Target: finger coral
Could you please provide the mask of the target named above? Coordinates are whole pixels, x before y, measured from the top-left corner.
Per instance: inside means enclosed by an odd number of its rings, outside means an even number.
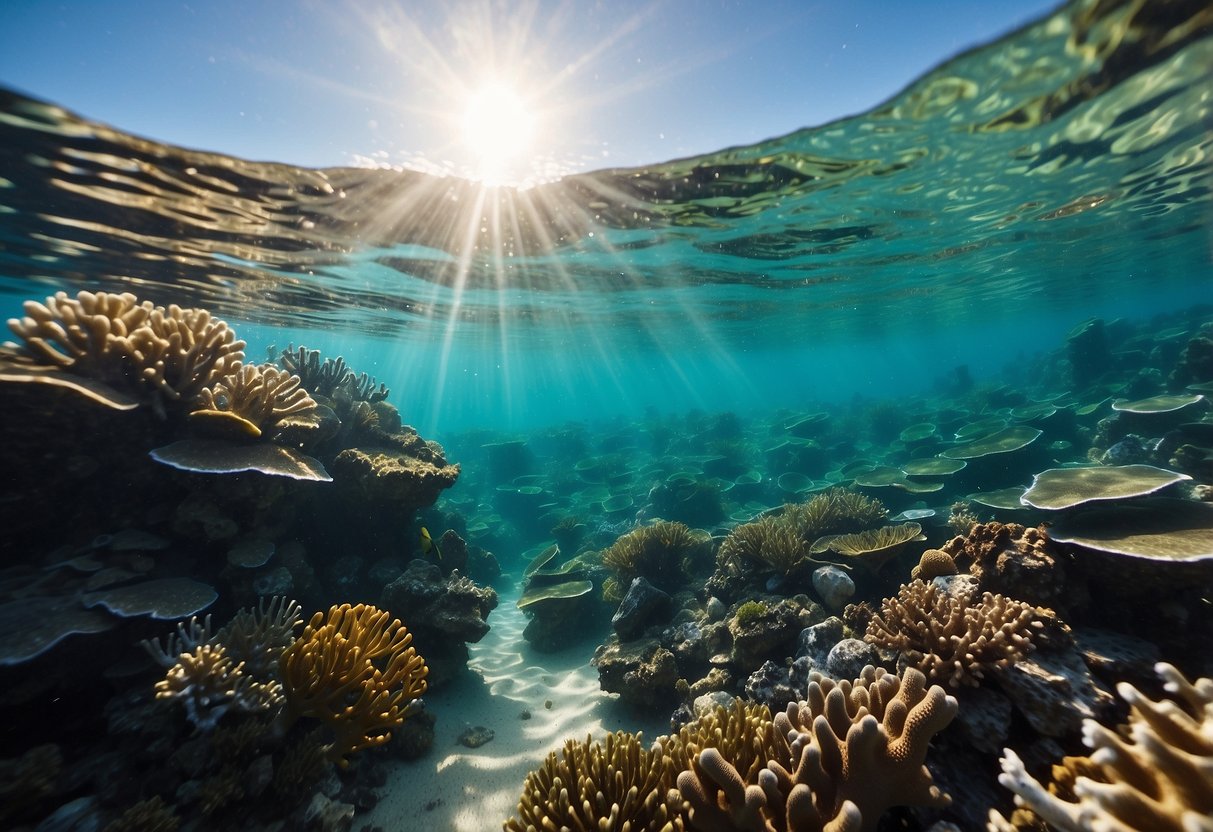
[[[936,685],[927,690],[925,675],[911,668],[898,677],[868,666],[858,680],[838,683],[815,674],[808,688],[808,698],[767,720],[747,708],[741,743],[709,742],[692,758],[694,765],[678,775],[678,787],[689,808],[689,829],[743,829],[812,832],[874,829],[887,808],[898,805],[947,806],[951,800],[940,792],[923,764],[931,737],[949,724],[956,714],[957,702]]]
[[[391,737],[390,729],[402,724],[426,689],[427,666],[411,646],[412,636],[398,619],[391,620],[388,613],[368,604],[354,605],[332,606],[327,614],[316,612],[300,637],[281,655],[279,671],[286,703],[278,722],[283,730],[302,715],[322,720],[333,732],[334,740],[326,749],[326,757],[344,767],[346,754],[386,743]]]
[[[201,424],[222,435],[255,438],[287,417],[315,411],[316,403],[301,385],[300,378],[270,365],[255,365],[249,364],[200,391],[197,399],[199,407],[190,413],[190,421]]]
[[[1206,832],[1213,829],[1213,704],[1213,679],[1205,677],[1192,682],[1170,664],[1158,663],[1154,669],[1176,700],[1153,701],[1127,682],[1117,686],[1117,691],[1130,707],[1128,723],[1117,733],[1090,719],[1084,720],[1084,743],[1093,751],[1088,758],[1068,759],[1053,770],[1071,782],[1067,788],[1045,787],[1026,771],[1020,758],[1010,749],[1006,749],[999,781],[1014,792],[1017,805],[1030,809],[1052,827],[1065,832],[1092,829],[1115,831],[1148,829],[1163,832]],[[1009,829],[1008,822],[995,813],[991,815],[990,829]]]
[[[1041,617],[1046,613],[1026,603],[985,592],[978,603],[970,607],[964,600],[948,594],[933,583],[917,580],[901,586],[897,596],[882,600],[881,611],[870,619],[864,639],[870,643],[902,653],[903,659],[926,674],[929,679],[955,688],[960,685],[978,686],[987,671],[1012,664],[1031,650],[1033,634],[1044,626]]]
[[[69,375],[94,379],[118,391],[110,397],[72,384],[99,401],[109,401],[115,406],[124,406],[124,394],[132,394],[162,410],[166,403],[192,402],[201,391],[241,367],[245,345],[224,322],[199,309],[166,308],[139,301],[132,293],[79,292],[74,299],[59,291],[44,304],[29,300],[24,306],[25,318],[8,320],[9,329],[22,341],[23,353],[37,364],[63,371]],[[10,379],[50,381],[45,375]]]
[[[924,763],[931,737],[948,726],[957,713],[957,701],[936,684],[928,688],[925,675],[909,667],[899,677],[868,665],[854,682],[835,682],[814,674],[805,701],[791,704],[773,719],[777,730],[785,732],[792,749],[792,767],[771,766],[775,781],[765,785],[766,792],[787,795],[788,829],[873,830],[888,807],[903,805],[947,807],[951,799],[938,789]]]
[[[664,832],[684,829],[680,816],[681,801],[676,792],[670,793],[674,773],[671,762],[660,743],[645,748],[641,736],[623,732],[608,734],[602,743],[587,738],[583,742],[567,740],[562,752],[550,752],[541,767],[527,775],[515,816],[506,821],[504,828],[508,832],[565,829],[589,830],[600,829]]]

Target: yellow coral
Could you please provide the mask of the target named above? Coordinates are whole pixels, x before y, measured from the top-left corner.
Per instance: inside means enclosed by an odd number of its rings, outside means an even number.
[[[425,676],[429,673],[423,658],[411,647],[412,636],[398,620],[390,620],[388,613],[368,604],[332,606],[327,615],[317,612],[300,636],[282,655],[279,667],[286,703],[278,722],[285,727],[302,715],[320,719],[330,727],[335,739],[326,749],[327,758],[345,767],[347,754],[385,743],[391,738],[390,729],[403,723],[426,688]]]
[[[527,775],[515,816],[505,822],[506,832],[565,829],[610,829],[661,832],[684,829],[679,815],[681,801],[669,791],[673,777],[669,760],[659,743],[646,749],[639,735],[617,732],[608,734],[603,744],[588,738],[583,742],[567,740],[562,753],[550,752],[541,767]]]

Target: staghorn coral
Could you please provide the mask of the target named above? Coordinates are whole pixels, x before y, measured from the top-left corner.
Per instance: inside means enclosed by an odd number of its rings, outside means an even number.
[[[223,321],[213,318],[208,311],[199,309],[184,309],[174,304],[166,308],[156,307],[151,311],[146,324],[134,330],[130,337],[134,350],[133,355],[142,384],[170,402],[192,402],[202,390],[239,369],[244,357],[245,341],[235,340],[235,334]],[[162,400],[158,398],[153,401],[160,407]]]
[[[783,516],[765,516],[755,521],[738,525],[726,536],[717,553],[717,567],[723,571],[739,575],[747,564],[768,568],[781,575],[788,575],[804,562],[810,559],[807,544],[796,525]]]
[[[332,606],[327,615],[317,612],[299,637],[281,656],[279,667],[285,702],[277,724],[282,733],[301,715],[322,720],[334,734],[333,742],[326,747],[326,758],[344,767],[349,764],[345,757],[352,752],[384,744],[391,738],[391,728],[400,725],[419,705],[419,697],[425,692],[427,668],[424,660],[411,646],[412,636],[401,623],[371,604]]]
[[[1014,792],[1017,805],[1031,810],[1053,828],[1067,832],[1090,829],[1123,832],[1146,829],[1161,832],[1209,832],[1213,825],[1213,678],[1202,678],[1191,683],[1178,669],[1161,662],[1154,669],[1176,701],[1153,701],[1127,682],[1117,685],[1117,691],[1130,707],[1128,722],[1119,733],[1108,729],[1091,719],[1084,720],[1084,743],[1093,751],[1088,758],[1067,758],[1054,769],[1054,782],[1048,790],[1028,773],[1019,757],[1010,749],[1005,750],[999,782]],[[1011,829],[1006,820],[992,811],[990,830]]]
[[[607,735],[603,744],[588,738],[583,742],[567,740],[562,752],[550,752],[541,767],[527,775],[515,815],[504,823],[506,832],[528,832],[541,829],[614,830],[649,830],[667,832],[684,829],[680,816],[681,802],[676,792],[671,793],[674,769],[660,742],[648,748],[643,745],[641,736],[622,732]]]
[[[954,688],[960,685],[978,686],[988,670],[1013,664],[1033,648],[1033,633],[1043,627],[1042,617],[1049,614],[1026,603],[985,592],[978,604],[971,607],[963,600],[948,594],[934,583],[916,580],[901,586],[897,596],[883,599],[880,613],[870,619],[864,639],[880,647],[899,651],[910,666],[918,668],[932,680]]]
[[[628,586],[635,577],[642,576],[660,588],[668,590],[680,588],[689,576],[691,561],[696,551],[708,541],[706,535],[680,522],[658,520],[652,524],[634,529],[621,536],[603,553],[602,563],[616,574],[622,586]]]
[[[248,364],[200,391],[197,400],[199,407],[190,413],[191,421],[221,435],[255,438],[288,417],[309,413],[315,410],[317,404],[300,385],[299,377],[282,371],[271,365],[256,365]]]
[[[129,337],[131,332],[146,324],[153,307],[150,302],[139,303],[134,294],[80,291],[74,300],[61,291],[48,298],[45,304],[30,300],[24,303],[25,318],[8,320],[9,329],[22,340],[25,352],[41,364],[51,365],[113,384],[127,381],[132,357]]]
[[[275,709],[282,703],[281,686],[275,681],[260,682],[242,672],[245,663],[234,663],[222,644],[202,644],[190,652],[182,653],[163,679],[155,685],[156,698],[177,700],[182,704],[191,723],[200,731],[212,731],[223,716],[230,710],[246,713],[261,713]]]

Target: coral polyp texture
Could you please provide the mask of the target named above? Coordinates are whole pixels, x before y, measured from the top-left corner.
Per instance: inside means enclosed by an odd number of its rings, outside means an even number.
[[[887,808],[899,805],[946,807],[951,800],[936,787],[924,763],[931,737],[949,724],[957,712],[956,700],[937,685],[927,688],[925,676],[910,667],[900,677],[868,666],[854,682],[837,683],[815,674],[808,687],[806,701],[791,704],[772,719],[773,736],[780,738],[769,760],[759,769],[725,745],[705,747],[695,758],[695,766],[679,775],[678,788],[689,805],[689,828],[780,830],[807,832],[874,829]],[[761,734],[752,730],[743,735],[758,750]]]
[[[287,417],[301,415],[315,410],[317,404],[301,386],[300,378],[270,365],[247,365],[242,366],[235,372],[199,392],[198,408],[190,413],[190,419],[196,423],[209,426],[221,433],[255,438]]]
[[[938,686],[927,687],[924,675],[910,668],[899,677],[868,666],[854,682],[835,683],[814,673],[806,701],[791,704],[772,719],[766,706],[735,699],[730,707],[717,707],[646,749],[637,735],[616,733],[604,741],[566,742],[563,753],[550,753],[542,767],[527,776],[516,816],[504,823],[507,832],[538,830],[750,830],[754,832],[836,832],[874,829],[887,808],[899,805],[942,807],[949,805],[923,764],[931,738],[955,718],[957,703]]]
[[[1082,830],[1157,830],[1161,832],[1207,832],[1213,829],[1213,678],[1201,678],[1192,683],[1173,665],[1158,663],[1155,670],[1174,700],[1152,700],[1129,683],[1121,682],[1116,689],[1130,708],[1127,724],[1115,732],[1089,718],[1083,722],[1084,743],[1092,751],[1089,757],[1067,758],[1054,769],[1054,783],[1048,789],[1027,772],[1021,759],[1010,749],[1006,749],[999,781],[1015,793],[1015,802],[1049,824],[1050,828],[1070,832]],[[998,832],[1015,828],[998,814],[992,812],[989,828]]]
[[[22,341],[22,358],[36,366],[58,370],[72,376],[95,380],[115,389],[117,396],[91,393],[92,398],[125,407],[125,395],[134,395],[138,401],[149,401],[159,409],[179,401],[192,402],[201,391],[241,367],[245,345],[223,321],[214,318],[206,310],[156,306],[129,293],[79,292],[74,299],[59,291],[44,304],[29,300],[24,304],[25,318],[8,320],[9,329]],[[6,380],[51,381],[55,377],[28,373],[6,376]],[[80,386],[59,380],[62,384],[87,392]]]
[[[567,740],[562,751],[550,753],[540,768],[527,774],[515,816],[506,821],[503,828],[509,832],[561,829],[580,830],[626,830],[659,832],[684,828],[680,817],[681,799],[669,790],[673,781],[672,763],[660,743],[647,748],[639,735],[618,732],[607,735],[604,742]]]
[[[864,637],[869,643],[900,652],[907,663],[925,673],[930,680],[954,687],[980,684],[987,671],[1013,664],[1033,648],[1033,636],[1043,625],[1042,617],[1047,613],[1026,603],[985,592],[977,604],[971,606],[963,599],[950,594],[931,582],[916,580],[902,586],[896,596],[882,600],[881,611],[871,618]]]
[[[302,715],[319,719],[329,727],[335,739],[326,748],[326,757],[345,767],[348,753],[384,744],[391,738],[391,731],[413,713],[417,701],[426,689],[427,666],[411,646],[412,636],[400,622],[372,605],[332,606],[327,614],[316,612],[300,637],[282,653],[280,671],[286,703],[278,722],[286,726]]]
[[[736,572],[743,570],[747,564],[763,569],[769,569],[781,575],[788,575],[804,562],[808,555],[808,545],[795,526],[782,517],[766,516],[755,521],[738,525],[726,536],[717,553],[717,564],[722,570]]]

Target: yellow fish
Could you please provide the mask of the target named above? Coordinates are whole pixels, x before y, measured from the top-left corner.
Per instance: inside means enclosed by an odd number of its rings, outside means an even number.
[[[423,555],[428,555],[432,550],[435,554],[438,561],[442,561],[442,555],[440,549],[434,542],[426,527],[421,527],[420,534],[420,544]]]

